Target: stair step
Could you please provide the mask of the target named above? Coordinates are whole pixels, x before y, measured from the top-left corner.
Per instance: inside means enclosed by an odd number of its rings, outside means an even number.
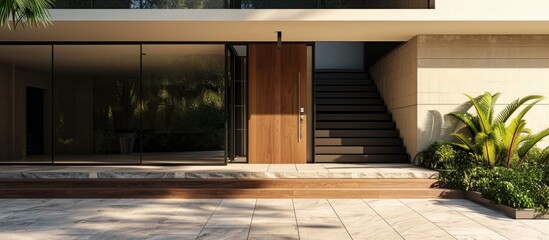
[[[380,97],[379,93],[377,92],[318,92],[316,93],[315,94],[315,98],[331,98],[350,99],[376,99]]]
[[[396,128],[396,124],[393,122],[386,121],[388,122],[317,122],[316,124],[316,128],[317,130],[336,129],[368,129],[385,130],[389,129],[393,130]]]
[[[347,86],[351,85],[356,86],[371,86],[373,85],[373,81],[368,79],[315,79],[315,84],[318,86]]]
[[[315,155],[315,163],[354,163],[358,162],[367,163],[406,163],[410,161],[407,155],[344,155],[338,154],[340,155]]]
[[[316,111],[319,112],[386,112],[387,108],[383,105],[322,105],[316,107]]]
[[[320,92],[376,92],[377,90],[378,89],[374,86],[317,86],[316,88],[315,86],[315,91]]]
[[[63,188],[0,188],[0,194],[6,198],[167,198],[266,198],[392,198],[464,198],[464,192],[460,190],[456,190],[437,188],[325,188],[208,188],[204,189],[188,188],[108,188],[75,188],[71,189]]]
[[[315,141],[316,146],[402,146],[402,139],[396,137],[394,138],[316,138]]]
[[[364,73],[321,73],[317,72],[316,74],[315,72],[315,78],[318,79],[327,79],[325,78],[332,79],[365,79],[369,78],[368,74]]]
[[[438,182],[437,178],[386,178],[382,179],[374,178],[356,178],[352,179],[344,178],[285,178],[271,179],[261,178],[249,179],[243,178],[241,179],[90,179],[32,179],[0,180],[0,188],[68,188],[158,188],[176,188],[195,189],[218,188],[234,188],[241,189],[262,187],[260,188],[401,188],[405,187],[416,188],[427,188],[431,187]],[[374,164],[368,167],[376,167]],[[391,175],[392,171],[386,174]]]
[[[318,113],[316,116],[316,120],[319,121],[391,121],[391,117],[387,114],[363,114],[335,113],[331,114],[327,113]]]
[[[406,154],[405,148],[400,146],[394,146],[390,147],[382,146],[328,146],[323,146],[321,147],[315,147],[315,154],[373,154]]]
[[[398,138],[399,136],[398,130],[316,130],[314,135],[318,138],[324,137],[325,138],[349,138],[353,137],[360,138]]]
[[[343,72],[332,70],[332,72],[316,72],[315,77],[315,111],[316,115],[315,132],[315,162],[409,162],[409,157],[406,153],[405,147],[394,122],[383,101],[374,82],[367,73]]]
[[[383,104],[382,100],[380,99],[342,99],[327,98],[323,99],[316,99],[316,102],[317,106],[324,105],[379,105]]]

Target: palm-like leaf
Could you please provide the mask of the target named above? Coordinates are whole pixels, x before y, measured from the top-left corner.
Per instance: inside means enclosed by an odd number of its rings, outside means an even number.
[[[507,151],[507,167],[510,167],[512,157],[518,146],[521,141],[521,134],[524,128],[525,128],[526,122],[523,120],[514,119],[507,128],[504,128],[503,133],[502,141],[504,149]]]
[[[474,116],[468,113],[452,112],[454,113],[450,113],[449,115],[454,117],[461,121],[461,122],[465,124],[465,125],[470,131],[473,135],[477,134],[479,131],[479,130],[475,121]]]
[[[520,159],[523,159],[530,150],[540,141],[544,138],[549,135],[549,128],[548,128],[536,134],[531,135],[525,138],[522,142],[517,151]]]
[[[489,114],[488,115],[489,118],[488,119],[491,124],[493,123],[493,119],[494,115],[495,107],[497,101],[501,95],[501,93],[497,93],[493,95],[492,94],[490,99],[489,97],[490,103],[490,105],[488,111]],[[485,93],[488,94],[490,93]]]
[[[535,144],[549,134],[549,128],[535,135],[531,135],[531,130],[526,127],[526,121],[522,119],[532,108],[535,105],[543,99],[543,96],[535,95],[531,95],[514,101],[506,107],[494,118],[495,105],[500,95],[499,92],[493,95],[487,92],[475,98],[465,94],[470,101],[470,106],[474,107],[477,115],[473,115],[466,112],[456,112],[449,114],[460,120],[471,133],[473,137],[467,137],[463,134],[457,133],[451,135],[460,141],[452,145],[460,147],[477,155],[482,157],[490,166],[495,166],[498,156],[503,153],[506,155],[506,166],[510,167],[513,156],[518,153],[521,160]],[[519,108],[526,103],[530,103],[519,112],[506,127],[506,123]]]
[[[483,132],[481,132],[476,135],[475,140],[475,151],[479,153],[487,162],[489,166],[494,166],[496,162],[496,156],[497,150],[495,142],[493,139],[493,136],[487,134]]]
[[[465,94],[469,99],[473,105],[477,113],[477,115],[480,121],[480,128],[482,132],[491,132],[491,125],[490,118],[489,113],[490,115],[491,109],[490,111],[492,104],[491,98],[492,96],[488,93],[484,93],[479,101],[469,95]]]
[[[506,122],[512,115],[516,110],[528,101],[537,99],[540,100],[544,98],[543,96],[539,95],[530,95],[523,98],[517,99],[508,105],[500,112],[496,118],[496,121],[501,122]]]
[[[458,133],[454,133],[450,135],[456,138],[462,142],[461,144],[457,143],[453,143],[452,145],[463,148],[465,150],[470,151],[474,149],[474,143],[469,140],[469,138],[462,134]]]
[[[6,26],[11,29],[11,28],[15,29],[20,23],[24,23],[32,27],[41,26],[39,25],[46,26],[51,24],[49,10],[53,5],[53,0],[0,0],[0,26]],[[10,22],[12,23],[10,27]]]

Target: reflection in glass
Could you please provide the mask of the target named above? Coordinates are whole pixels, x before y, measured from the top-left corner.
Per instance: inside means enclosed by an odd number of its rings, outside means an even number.
[[[430,0],[352,0],[277,0],[237,0],[231,2],[233,8],[252,9],[428,9]]]
[[[56,0],[54,8],[61,9],[141,9],[212,9],[223,9],[225,5],[225,0]]]
[[[143,45],[143,143],[142,147],[144,164],[151,163],[214,163],[218,164],[224,162],[225,133],[225,86],[224,45]]]
[[[247,95],[248,91],[247,76],[247,45],[229,45],[227,50],[228,81],[229,79],[228,88],[229,114],[229,120],[228,143],[229,147],[228,152],[228,157],[231,162],[247,162]]]
[[[59,163],[101,163],[132,164],[139,163],[140,159],[138,134],[140,114],[138,110],[140,87],[140,45],[54,45],[54,162]]]
[[[18,46],[2,45],[0,49],[0,163],[51,163],[51,126],[51,77],[51,46],[47,45],[41,46]]]

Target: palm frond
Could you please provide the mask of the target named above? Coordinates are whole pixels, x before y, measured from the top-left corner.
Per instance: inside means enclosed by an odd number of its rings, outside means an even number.
[[[462,144],[456,145],[455,143],[454,145],[458,146],[466,150],[470,151],[474,149],[474,143],[468,139],[469,138],[464,135],[459,133],[454,133],[450,135],[456,138],[461,141]]]
[[[495,121],[500,122],[505,122],[511,117],[514,112],[524,104],[529,101],[537,99],[543,99],[544,97],[540,95],[530,95],[523,98],[520,98],[515,100],[508,105],[502,110],[500,112],[496,118]]]
[[[497,93],[492,95],[491,95],[489,108],[488,111],[489,112],[488,116],[488,121],[491,123],[493,123],[493,119],[495,108],[496,103],[499,98],[501,95],[501,93]]]
[[[517,151],[520,159],[524,158],[529,151],[540,141],[544,138],[549,135],[549,128],[546,128],[540,132],[529,136],[523,140]]]
[[[41,25],[45,27],[46,26],[51,24],[50,17],[49,9],[53,6],[52,0],[27,0],[27,5],[25,11],[25,23],[33,27]]]
[[[489,114],[491,103],[491,95],[487,93],[483,94],[480,101],[478,101],[469,95],[465,94],[469,99],[473,105],[476,111],[480,121],[480,127],[482,132],[490,132],[491,130],[491,123],[489,120]]]
[[[471,114],[467,113],[454,112],[449,114],[447,114],[454,117],[461,121],[470,131],[473,135],[474,135],[479,132],[479,130],[476,123],[475,124],[474,118]]]
[[[14,29],[20,24],[26,24],[32,27],[41,25],[46,26],[51,24],[49,9],[51,9],[53,5],[53,0],[2,0],[0,3],[0,26],[6,26],[10,29]]]
[[[504,134],[502,140],[503,145],[504,149],[507,151],[506,160],[508,169],[510,166],[512,157],[518,146],[521,141],[521,133],[525,127],[526,123],[524,120],[520,120],[514,119],[504,131]]]
[[[488,161],[489,165],[493,167],[496,163],[496,147],[494,141],[490,139],[486,139],[483,144],[483,154],[484,158]]]

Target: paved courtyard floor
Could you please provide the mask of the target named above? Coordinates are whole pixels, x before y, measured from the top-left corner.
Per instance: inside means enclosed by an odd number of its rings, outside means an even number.
[[[544,239],[549,239],[549,220],[513,220],[499,213],[463,199],[259,199],[0,199],[0,239],[195,239],[316,239],[338,240],[343,239]]]

